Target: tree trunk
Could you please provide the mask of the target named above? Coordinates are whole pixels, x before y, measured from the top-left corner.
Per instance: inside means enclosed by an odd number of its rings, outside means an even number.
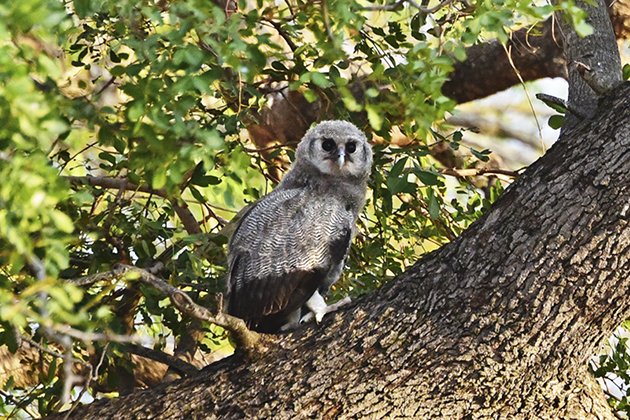
[[[568,108],[565,123],[562,128],[562,132],[571,128],[583,118],[592,116],[596,109],[601,95],[613,89],[623,81],[620,55],[616,46],[615,36],[605,0],[587,1],[580,1],[575,3],[587,13],[587,21],[595,29],[591,35],[582,38],[577,33],[566,13],[561,13],[559,18],[564,38],[569,87],[567,104]]]
[[[316,326],[307,326],[289,335],[269,337],[268,350],[249,361],[237,355],[208,367],[199,375],[120,398],[95,402],[72,413],[73,418],[240,418],[244,417],[288,418],[406,417],[425,418],[614,418],[596,381],[587,373],[587,362],[598,346],[630,312],[630,118],[630,84],[626,84],[602,104],[594,118],[569,131],[496,202],[492,209],[455,241],[426,256],[397,279]]]

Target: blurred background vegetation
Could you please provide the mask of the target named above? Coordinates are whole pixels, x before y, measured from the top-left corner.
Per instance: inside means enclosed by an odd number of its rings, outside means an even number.
[[[0,415],[34,418],[101,395],[113,396],[181,374],[149,360],[173,353],[200,367],[233,351],[228,335],[222,328],[197,322],[181,315],[163,294],[137,282],[133,276],[106,275],[82,287],[81,281],[125,263],[146,269],[192,296],[194,301],[216,311],[224,287],[225,249],[232,219],[240,209],[271,191],[290,163],[296,143],[312,122],[324,119],[349,119],[372,137],[375,157],[368,200],[343,278],[330,295],[331,300],[367,293],[398,275],[426,253],[454,239],[485,211],[526,165],[543,153],[557,135],[546,123],[554,112],[532,97],[535,90],[563,96],[564,82],[520,86],[495,98],[460,105],[441,91],[456,62],[465,60],[467,48],[493,39],[505,44],[513,31],[524,28],[533,32],[555,10],[545,2],[503,1],[384,2],[324,0],[320,1],[100,0],[24,0],[0,4],[0,178],[0,314]],[[594,367],[598,375],[622,380],[610,402],[627,411],[628,358],[623,337]],[[561,6],[571,11],[576,27],[587,33],[583,15],[569,0]]]

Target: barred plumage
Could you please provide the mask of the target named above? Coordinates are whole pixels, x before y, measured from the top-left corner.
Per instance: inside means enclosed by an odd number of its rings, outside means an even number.
[[[366,186],[372,162],[372,151],[365,137],[352,123],[341,121],[324,121],[307,132],[297,148],[295,162],[276,189],[253,205],[242,217],[230,241],[229,250],[228,312],[245,320],[252,329],[265,332],[275,332],[281,328],[297,324],[303,305],[313,311],[317,320],[321,320],[324,302],[321,297],[340,277],[355,229],[356,220],[365,202]]]

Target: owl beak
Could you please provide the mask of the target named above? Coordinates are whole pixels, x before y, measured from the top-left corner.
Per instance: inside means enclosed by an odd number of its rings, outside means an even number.
[[[340,146],[337,151],[337,163],[340,169],[342,167],[345,162],[345,148],[342,146]]]

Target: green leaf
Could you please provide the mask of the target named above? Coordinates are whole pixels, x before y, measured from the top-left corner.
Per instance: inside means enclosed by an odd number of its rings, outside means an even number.
[[[155,189],[160,189],[162,188],[166,185],[167,175],[165,170],[160,170],[155,173],[154,173],[151,181],[152,183],[152,187]]]
[[[314,103],[316,100],[317,102],[318,97],[317,93],[312,90],[309,89],[302,92],[302,93],[304,97],[309,103]]]
[[[91,11],[90,4],[91,0],[74,0],[73,2],[73,6],[75,11],[78,16],[82,18],[87,16]]]
[[[288,71],[287,67],[280,61],[272,61],[271,63],[271,67],[277,70],[282,71]]]
[[[549,107],[554,110],[562,114],[565,114],[567,110],[565,106],[555,101],[548,99],[544,97],[540,97],[537,99],[539,99]]]
[[[63,232],[68,233],[72,233],[74,230],[74,225],[72,221],[69,216],[62,212],[58,210],[53,210],[50,212],[50,216],[57,228]]]
[[[437,185],[441,184],[440,180],[438,175],[434,173],[425,171],[423,170],[416,170],[415,173],[416,175],[423,184],[429,186]]]
[[[329,79],[332,80],[336,81],[338,83],[337,79],[341,78],[341,75],[339,71],[335,66],[331,66],[329,70]]]
[[[426,36],[420,32],[420,28],[425,24],[426,20],[427,14],[421,12],[417,12],[412,18],[410,22],[410,26],[411,32],[412,37],[417,40],[424,41],[426,38]]]
[[[394,195],[401,193],[406,193],[411,194],[415,192],[417,188],[415,184],[408,182],[407,175],[399,177],[388,177],[387,182],[387,186],[390,193]]]
[[[53,357],[50,362],[45,380],[45,383],[51,383],[54,379],[56,375],[57,371],[57,358]]]
[[[317,86],[324,89],[329,87],[333,85],[328,78],[322,74],[318,72],[312,72],[311,75],[311,81]]]
[[[408,159],[407,157],[402,157],[397,161],[389,172],[388,178],[389,177],[399,177],[404,169]]]
[[[127,114],[128,118],[132,121],[137,121],[144,115],[145,109],[145,104],[141,102],[137,101],[132,101],[130,105],[128,104],[127,110]]]
[[[207,176],[201,176],[193,178],[191,181],[192,184],[204,187],[206,187],[210,185],[218,185],[223,181],[217,177],[209,175],[205,175]]]
[[[483,151],[478,151],[473,148],[471,148],[471,153],[478,159],[484,162],[486,162],[490,159],[488,155],[492,152],[491,151],[487,149],[481,150]]]
[[[453,54],[458,61],[462,62],[466,60],[467,56],[467,52],[463,45],[458,44],[457,46],[456,44],[453,50]]]
[[[579,21],[574,24],[574,28],[579,37],[583,38],[587,36],[591,35],[595,32],[594,31],[593,27],[585,21]]]
[[[566,118],[562,115],[554,115],[549,118],[548,123],[549,126],[554,129],[559,129],[563,126],[565,119]]]
[[[428,209],[431,219],[435,220],[439,219],[440,213],[440,206],[438,201],[436,197],[433,193],[431,189],[428,197],[429,201]]]
[[[208,201],[207,200],[199,190],[192,186],[189,186],[189,191],[190,189],[191,193],[196,200],[201,203],[205,203]]]
[[[344,105],[349,111],[354,112],[358,112],[362,110],[363,109],[362,107],[351,94],[346,95],[342,96],[342,101]]]
[[[15,353],[19,348],[18,343],[16,339],[16,335],[13,329],[8,322],[2,321],[0,324],[0,343],[5,344],[11,353]]]
[[[110,60],[114,63],[120,63],[121,61],[120,57],[117,55],[115,51],[111,50],[109,52],[109,56]]]
[[[382,111],[378,108],[372,105],[368,104],[365,108],[367,112],[369,122],[371,126],[375,131],[379,131],[382,126],[384,121],[382,115]]]
[[[116,163],[116,157],[111,154],[111,153],[103,151],[104,152],[99,153],[99,158],[109,162],[113,165],[117,164]]]

